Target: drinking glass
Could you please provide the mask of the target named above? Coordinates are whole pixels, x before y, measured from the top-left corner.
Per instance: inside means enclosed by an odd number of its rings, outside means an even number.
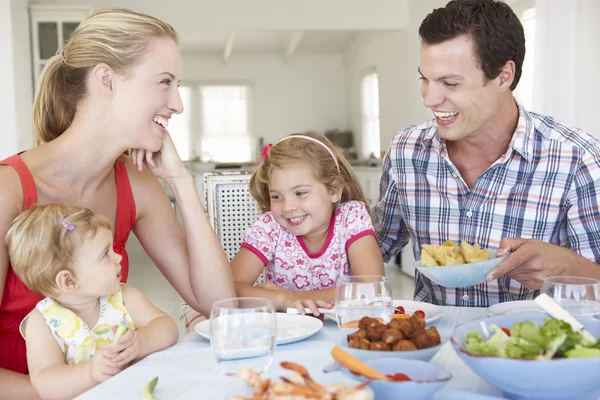
[[[354,329],[358,328],[358,321],[365,316],[379,318],[385,323],[389,322],[393,313],[392,291],[390,282],[386,277],[376,276],[348,276],[341,279],[336,286],[335,298],[336,316],[339,329]]]
[[[595,279],[571,276],[557,276],[553,277],[548,277],[544,279],[540,292],[545,293],[554,300],[575,317],[583,317],[600,315],[600,281]]]
[[[268,369],[272,362],[276,346],[276,340],[277,324],[274,304],[271,300],[260,298],[241,297],[221,300],[214,303],[211,310],[210,321],[210,331],[211,345],[220,370],[227,375],[234,375],[241,367],[248,367],[260,374]]]

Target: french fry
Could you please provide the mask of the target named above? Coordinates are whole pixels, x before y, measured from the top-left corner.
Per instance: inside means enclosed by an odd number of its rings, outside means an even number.
[[[465,241],[461,241],[461,246],[454,242],[449,240],[439,245],[430,245],[426,244],[422,245],[420,266],[447,266],[485,261],[489,259],[489,249],[482,249],[478,243],[471,245]]]

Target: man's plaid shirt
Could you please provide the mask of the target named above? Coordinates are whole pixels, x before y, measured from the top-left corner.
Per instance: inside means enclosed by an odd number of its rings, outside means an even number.
[[[409,126],[396,134],[384,161],[379,204],[375,208],[375,224],[382,253],[386,262],[412,239],[414,255],[419,258],[422,243],[438,245],[448,240],[478,243],[484,248],[497,249],[502,238],[532,238],[569,248],[596,263],[600,263],[600,209],[598,204],[600,185],[600,142],[584,132],[564,126],[550,117],[531,113],[519,106],[519,121],[507,153],[484,172],[470,190],[449,158],[445,144],[436,133],[435,119],[418,126]],[[432,282],[417,272],[414,299],[437,304],[486,307],[500,302],[533,298],[537,294],[506,276],[501,277],[495,281],[464,288],[443,287]]]

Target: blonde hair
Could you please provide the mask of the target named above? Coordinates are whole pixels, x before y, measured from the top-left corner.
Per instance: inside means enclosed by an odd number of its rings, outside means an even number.
[[[71,124],[75,116],[77,105],[87,94],[86,81],[89,71],[97,65],[103,63],[120,72],[124,72],[139,61],[146,53],[149,41],[153,38],[169,38],[178,43],[177,33],[170,25],[152,16],[121,8],[93,11],[76,29],[69,40],[64,46],[61,53],[54,56],[47,63],[41,75],[39,87],[33,104],[32,121],[34,131],[40,142],[48,142],[60,136]]]
[[[249,185],[251,194],[256,200],[262,212],[270,211],[270,205],[269,182],[273,171],[292,166],[296,166],[300,163],[309,163],[316,180],[325,185],[328,190],[333,191],[341,187],[342,193],[339,203],[355,200],[360,201],[367,205],[366,199],[360,184],[353,170],[339,148],[330,141],[324,135],[314,132],[307,132],[290,135],[292,137],[297,135],[308,136],[322,143],[324,145],[302,138],[282,140],[269,149],[266,159],[264,159],[252,175]],[[328,147],[337,158],[337,162],[328,151]]]
[[[31,290],[46,296],[52,295],[56,286],[55,281],[57,274],[63,270],[72,271],[73,253],[87,241],[94,237],[99,228],[111,229],[111,225],[105,217],[95,214],[87,208],[72,205],[60,204],[48,204],[33,207],[25,210],[19,214],[11,224],[5,238],[5,243],[13,270],[20,280]],[[58,219],[63,218],[73,225],[75,229],[69,230]]]

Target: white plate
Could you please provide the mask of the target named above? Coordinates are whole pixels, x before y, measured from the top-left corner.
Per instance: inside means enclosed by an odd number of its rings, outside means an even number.
[[[392,304],[394,308],[398,306],[403,306],[407,314],[411,315],[418,310],[422,310],[425,314],[425,319],[426,323],[430,323],[438,319],[442,316],[444,312],[444,308],[433,304],[415,301],[405,300],[393,300]],[[336,321],[336,318],[335,314],[325,314],[326,318]]]
[[[323,324],[322,321],[316,318],[307,316],[281,313],[276,313],[277,325],[277,345],[292,343],[302,340],[311,336],[318,332],[322,328]],[[210,340],[210,320],[207,319],[200,322],[195,326],[196,333],[205,339]]]
[[[520,301],[514,301],[499,303],[491,306],[487,308],[487,312],[489,316],[493,316],[515,314],[543,312],[539,306],[532,300],[524,300]]]

